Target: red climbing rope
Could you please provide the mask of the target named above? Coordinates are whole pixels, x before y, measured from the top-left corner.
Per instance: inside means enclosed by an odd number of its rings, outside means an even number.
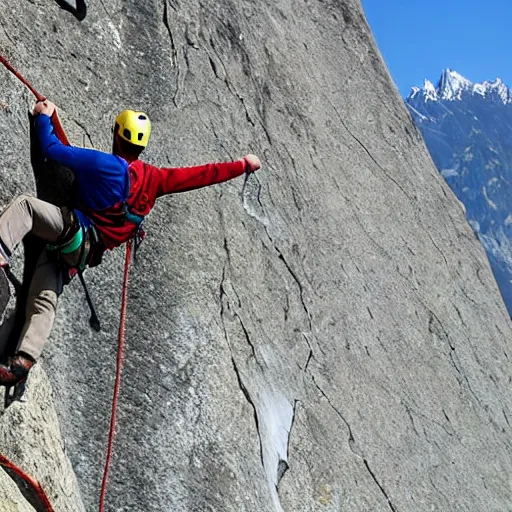
[[[12,73],[32,92],[35,97],[37,102],[45,101],[47,99],[37,91],[1,54],[0,57],[0,63],[2,64]],[[57,111],[55,111],[51,118],[54,129],[56,135],[62,143],[69,146],[70,144],[65,133],[58,116]]]
[[[32,488],[39,498],[44,506],[45,507],[44,512],[55,512],[45,493],[42,487],[37,480],[34,479],[29,475],[24,472],[11,462],[7,458],[0,454],[0,465],[14,472],[17,476],[21,478]]]
[[[46,98],[42,95],[22,76],[4,57],[0,55],[0,62],[12,73],[32,92],[38,102],[41,101],[45,101]]]
[[[121,380],[121,376],[125,338],[125,324],[127,304],[127,298],[129,275],[129,270],[131,261],[132,245],[132,239],[126,243],[126,249],[122,295],[122,300],[118,338],[118,347],[116,369],[116,375],[112,405],[110,427],[108,442],[108,447],[103,478],[102,483],[100,501],[99,512],[104,512],[104,503],[109,469],[112,455],[117,411],[117,404],[119,395]]]

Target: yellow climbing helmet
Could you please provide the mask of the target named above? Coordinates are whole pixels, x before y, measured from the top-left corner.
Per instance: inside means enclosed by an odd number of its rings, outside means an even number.
[[[143,112],[130,110],[124,110],[115,118],[114,132],[118,134],[124,140],[132,144],[143,147],[147,147],[151,131],[151,123],[148,115]]]

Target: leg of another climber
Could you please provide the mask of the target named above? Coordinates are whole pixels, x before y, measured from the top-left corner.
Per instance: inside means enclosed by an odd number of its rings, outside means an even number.
[[[38,261],[29,289],[26,306],[26,320],[20,338],[17,354],[28,355],[34,361],[38,359],[45,345],[49,338],[55,317],[58,297],[62,292],[63,286],[63,277],[62,270],[56,262],[48,256],[47,251],[43,251]]]
[[[0,385],[13,385],[26,377],[49,337],[55,316],[57,298],[62,290],[62,274],[56,262],[50,260],[45,250],[39,259],[30,285],[26,310],[26,319],[17,353],[10,361],[8,365],[0,365]],[[27,234],[31,233],[48,242],[56,243],[66,229],[66,223],[60,208],[31,196],[23,195],[15,199],[0,216],[0,267],[8,264],[12,253]]]
[[[65,229],[65,223],[61,209],[49,203],[28,195],[21,195],[14,200],[5,210],[0,217],[0,266],[7,264],[12,253],[22,240],[25,235],[31,233],[48,242],[55,243]]]

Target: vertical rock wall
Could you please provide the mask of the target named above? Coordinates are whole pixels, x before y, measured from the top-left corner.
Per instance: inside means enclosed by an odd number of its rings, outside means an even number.
[[[92,2],[82,23],[47,0],[7,1],[0,15],[0,46],[56,104],[73,143],[109,151],[112,116],[120,109],[133,106],[149,111],[155,131],[145,158],[155,164],[176,166],[236,158],[249,151],[260,154],[265,168],[250,178],[161,200],[147,221],[148,235],[132,275],[127,341],[115,458],[108,496],[110,507],[122,510],[171,511],[444,510],[507,510],[511,495],[508,479],[511,469],[509,380],[511,324],[484,255],[454,197],[437,172],[381,60],[357,1],[200,1]],[[63,434],[88,510],[96,507],[106,442],[113,377],[123,255],[121,250],[109,255],[102,267],[87,274],[104,324],[99,336],[87,329],[88,312],[77,282],[63,294],[53,337],[42,362],[53,384]],[[28,97],[15,80],[5,74],[0,84],[0,123],[6,144],[2,146],[0,200],[4,204],[15,194],[34,187],[28,162],[26,108]]]
[[[76,478],[66,453],[65,443],[61,437],[60,430],[50,385],[42,369],[37,365],[31,373],[31,378],[22,402],[15,402],[0,415],[0,453],[6,457],[22,471],[39,482],[56,512],[85,512]],[[45,511],[44,505],[33,490],[10,470],[0,469],[0,510],[7,512]]]

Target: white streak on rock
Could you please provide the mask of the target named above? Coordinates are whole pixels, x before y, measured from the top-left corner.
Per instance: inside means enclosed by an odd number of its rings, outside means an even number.
[[[281,460],[287,463],[288,453],[288,441],[293,418],[293,406],[283,394],[267,389],[261,391],[257,408],[262,446],[264,467],[276,509],[280,512],[282,509],[277,491],[278,479],[278,465]]]
[[[119,32],[111,20],[108,23],[109,28],[112,30],[114,43],[117,48],[117,49],[121,49],[122,45],[121,38]]]

